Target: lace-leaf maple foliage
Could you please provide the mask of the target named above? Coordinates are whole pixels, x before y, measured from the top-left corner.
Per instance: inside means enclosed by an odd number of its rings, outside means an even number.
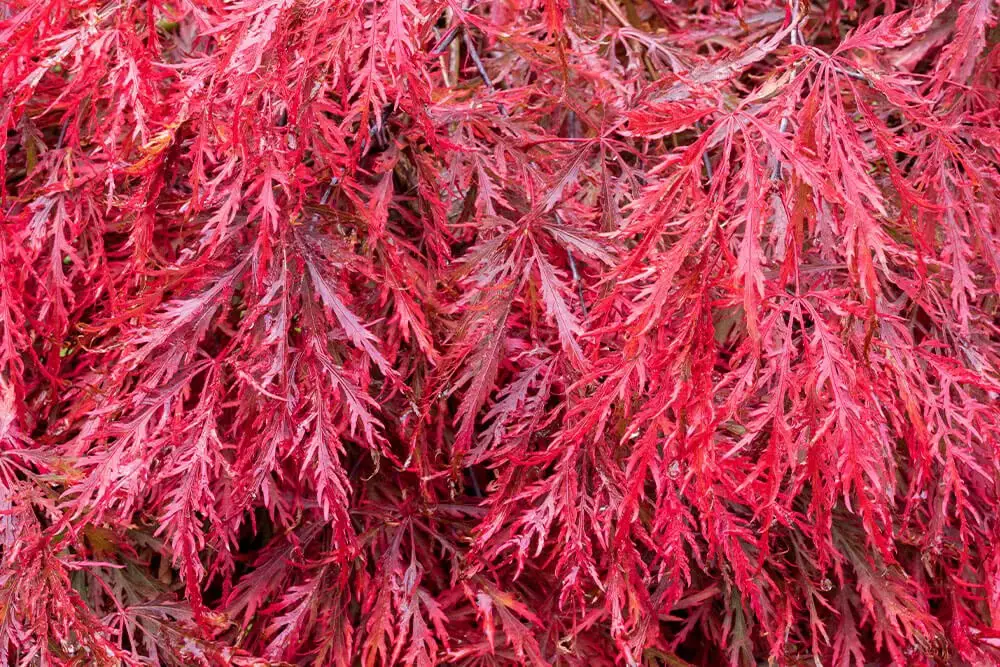
[[[231,0],[10,0],[0,5],[0,212],[0,662],[12,665],[241,665],[982,664],[1000,663],[1000,170],[1000,36],[989,0],[825,2],[606,0]]]

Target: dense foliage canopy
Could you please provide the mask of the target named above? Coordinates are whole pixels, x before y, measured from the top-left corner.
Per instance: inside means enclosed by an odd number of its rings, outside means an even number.
[[[0,662],[6,665],[733,665],[1000,664],[1000,37],[991,0],[472,0],[0,0],[0,493]]]

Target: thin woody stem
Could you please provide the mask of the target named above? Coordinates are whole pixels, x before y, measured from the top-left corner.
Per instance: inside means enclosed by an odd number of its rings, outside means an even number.
[[[467,31],[463,31],[463,36],[466,46],[479,74],[487,88],[494,94],[496,89],[481,59],[473,40]],[[498,103],[497,107],[502,116],[507,117],[507,113],[503,105]]]

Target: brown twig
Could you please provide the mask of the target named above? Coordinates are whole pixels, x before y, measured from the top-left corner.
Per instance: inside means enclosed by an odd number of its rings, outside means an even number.
[[[496,89],[481,59],[474,42],[467,31],[463,31],[463,37],[470,55],[482,80],[491,93],[495,93]],[[507,113],[503,105],[498,103],[497,107],[502,116],[507,117]]]

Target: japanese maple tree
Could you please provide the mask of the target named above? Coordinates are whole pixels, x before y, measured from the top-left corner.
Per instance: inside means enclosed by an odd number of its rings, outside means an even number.
[[[1000,33],[992,0],[510,0],[0,0],[0,523],[0,663],[7,665],[859,665],[1000,665]]]

